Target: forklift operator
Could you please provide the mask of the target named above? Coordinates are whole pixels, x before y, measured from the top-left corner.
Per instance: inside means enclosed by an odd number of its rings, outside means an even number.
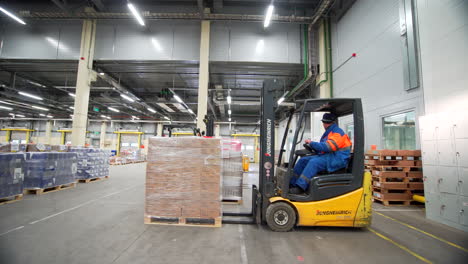
[[[311,148],[316,151],[317,155],[301,157],[294,168],[295,177],[292,177],[290,183],[291,187],[289,192],[292,194],[297,194],[305,192],[308,188],[311,179],[318,173],[324,171],[330,172],[330,173],[347,167],[350,156],[352,144],[348,136],[336,123],[337,116],[332,113],[325,113],[321,121],[326,131],[325,131],[320,140],[320,142],[314,142],[310,140],[305,140],[305,143],[310,145]]]

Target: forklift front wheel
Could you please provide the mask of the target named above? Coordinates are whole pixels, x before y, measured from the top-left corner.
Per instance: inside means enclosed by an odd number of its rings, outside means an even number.
[[[266,220],[268,225],[273,231],[280,232],[285,232],[289,231],[293,228],[296,223],[297,216],[295,211],[292,206],[286,203],[282,202],[271,203],[267,208],[266,213]]]

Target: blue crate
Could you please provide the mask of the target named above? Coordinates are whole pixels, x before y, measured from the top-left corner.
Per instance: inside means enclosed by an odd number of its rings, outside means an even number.
[[[0,153],[0,198],[4,198],[24,193],[23,192],[24,168],[25,154],[15,153]]]

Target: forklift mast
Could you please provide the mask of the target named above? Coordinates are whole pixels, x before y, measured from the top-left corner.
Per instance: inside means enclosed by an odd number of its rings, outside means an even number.
[[[276,104],[274,96],[275,90],[280,90],[282,86],[279,80],[274,79],[264,81],[261,98],[261,112],[260,135],[260,148],[259,189],[258,187],[260,201],[257,200],[257,223],[263,222],[265,218],[265,214],[269,199],[275,195],[275,185],[274,181],[275,169],[275,109]]]

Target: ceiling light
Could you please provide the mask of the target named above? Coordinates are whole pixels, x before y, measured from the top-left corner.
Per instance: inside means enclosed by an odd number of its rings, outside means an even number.
[[[4,106],[0,106],[0,109],[2,109],[11,110],[9,111],[13,110],[13,108]]]
[[[49,115],[45,116],[48,118],[53,118],[53,116]]]
[[[231,104],[232,100],[232,98],[229,94],[229,96],[227,96],[227,103],[230,104]]]
[[[135,117],[137,116],[132,116],[133,119],[138,119],[139,120],[141,118]]]
[[[116,112],[121,112],[119,110],[111,107],[108,107],[109,110]]]
[[[26,25],[26,23],[22,20],[13,14],[6,10],[1,7],[0,6],[0,11],[17,21],[17,22],[21,24]]]
[[[19,114],[17,114],[14,116],[24,118],[26,116]]]
[[[47,115],[43,114],[39,114],[39,115],[44,117],[45,116]]]
[[[228,113],[230,116],[232,112],[229,108]]]
[[[49,109],[47,108],[36,106],[32,106],[32,108],[33,108],[45,111],[49,111]]]
[[[188,112],[192,114],[194,114],[194,112],[190,109],[188,109]]]
[[[111,119],[110,117],[103,115],[101,115],[102,118]]]
[[[164,119],[169,120],[170,120],[170,118],[166,116],[164,116]]]
[[[285,97],[281,97],[277,102],[278,106],[279,105],[285,100]]]
[[[70,96],[75,97],[77,96],[73,93],[68,93]]]
[[[177,95],[174,94],[174,97],[179,103],[183,103],[182,99]]]
[[[136,19],[139,23],[140,25],[145,26],[145,24],[141,16],[138,11],[133,4],[129,3],[128,2],[128,7]]]
[[[273,13],[274,7],[273,5],[269,5],[265,16],[264,26],[265,28],[269,26],[271,19]]]
[[[70,117],[73,118],[73,116],[74,115],[70,114]]]
[[[156,113],[156,110],[153,109],[148,107],[147,110],[153,113]]]
[[[9,115],[14,116],[16,114],[10,113],[9,114]]]
[[[99,75],[104,76],[106,74],[104,72],[100,72]]]
[[[135,100],[128,96],[124,94],[120,94],[121,97],[130,102],[134,102]]]
[[[228,121],[231,122],[231,118],[228,118]]]
[[[164,103],[157,103],[157,105],[165,109],[166,111],[171,112],[175,112],[175,111]]]
[[[72,106],[69,106],[70,109],[76,109]]]
[[[12,105],[16,105],[15,104],[3,101],[0,100],[0,103]]]
[[[43,100],[44,99],[38,96],[34,95],[24,92],[19,92],[19,94],[25,96],[35,99],[39,100]]]

